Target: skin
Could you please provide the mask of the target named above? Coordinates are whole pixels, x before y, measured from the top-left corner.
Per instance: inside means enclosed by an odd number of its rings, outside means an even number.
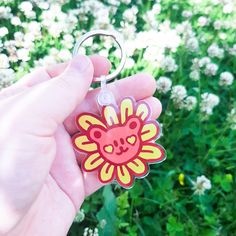
[[[99,89],[88,91],[94,77],[107,74],[110,68],[110,62],[105,58],[98,56],[87,57],[78,55],[69,62],[45,68],[41,68],[27,75],[18,82],[0,93],[0,216],[0,235],[48,236],[53,235],[57,236],[66,235],[77,212],[80,208],[86,196],[90,195],[102,186],[97,177],[96,173],[83,173],[78,165],[82,157],[74,152],[71,142],[71,137],[77,130],[74,120],[76,115],[83,112],[99,113],[96,99]],[[124,96],[132,96],[137,100],[145,100],[150,106],[153,112],[152,118],[156,119],[161,113],[161,103],[152,96],[155,90],[155,81],[151,76],[142,73],[109,84],[108,88],[113,92],[118,103]]]

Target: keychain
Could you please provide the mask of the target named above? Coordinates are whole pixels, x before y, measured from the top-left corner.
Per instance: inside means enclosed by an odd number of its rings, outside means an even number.
[[[102,114],[82,113],[76,119],[76,123],[80,131],[72,139],[73,145],[76,151],[86,153],[87,157],[82,160],[81,167],[85,172],[97,171],[99,180],[103,183],[108,183],[116,180],[119,185],[125,188],[131,188],[135,178],[142,178],[148,175],[149,169],[149,164],[162,162],[165,158],[165,150],[161,145],[154,143],[161,133],[161,128],[157,121],[150,119],[151,115],[151,110],[147,103],[142,101],[137,102],[131,97],[126,97],[117,105],[112,93],[107,87],[107,82],[116,77],[124,67],[125,61],[125,53],[123,43],[118,33],[102,30],[95,30],[87,33],[78,40],[73,51],[73,55],[77,54],[79,48],[84,41],[90,37],[97,35],[110,36],[116,41],[121,51],[121,61],[119,67],[112,73],[106,76],[102,76],[93,80],[101,83],[101,88],[97,98],[98,105]]]

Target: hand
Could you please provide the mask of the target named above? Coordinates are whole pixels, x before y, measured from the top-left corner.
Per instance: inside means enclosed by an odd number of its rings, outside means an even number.
[[[99,182],[95,173],[83,173],[79,167],[77,160],[82,159],[74,152],[71,142],[71,137],[77,130],[75,124],[75,116],[82,112],[99,113],[96,100],[99,89],[88,91],[92,81],[93,77],[107,74],[110,68],[110,63],[104,58],[97,56],[88,57],[84,56],[77,56],[68,63],[59,64],[45,69],[41,68],[29,74],[13,85],[0,93],[0,216],[0,235],[20,235],[29,236],[66,235],[78,210],[83,202],[85,197],[95,191],[103,185]],[[144,100],[152,107],[152,118],[156,119],[161,111],[160,102],[152,96],[155,90],[155,81],[150,75],[138,74],[112,83],[108,86],[114,94],[118,103],[124,96],[132,96],[137,100]]]

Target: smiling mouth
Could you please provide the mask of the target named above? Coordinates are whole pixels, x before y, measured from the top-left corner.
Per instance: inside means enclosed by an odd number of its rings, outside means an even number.
[[[120,152],[116,152],[117,155],[120,155],[128,151],[128,148],[122,149],[124,148],[120,149]]]

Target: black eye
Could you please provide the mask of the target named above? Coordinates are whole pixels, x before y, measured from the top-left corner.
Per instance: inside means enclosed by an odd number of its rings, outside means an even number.
[[[120,142],[123,146],[124,142],[124,139],[122,138],[121,137]]]
[[[101,132],[99,131],[95,131],[94,133],[94,137],[98,139],[101,138]]]
[[[118,145],[118,143],[115,139],[114,144],[114,146],[117,147]]]
[[[137,127],[137,123],[134,121],[130,123],[130,126],[129,124],[130,129],[135,129]]]

